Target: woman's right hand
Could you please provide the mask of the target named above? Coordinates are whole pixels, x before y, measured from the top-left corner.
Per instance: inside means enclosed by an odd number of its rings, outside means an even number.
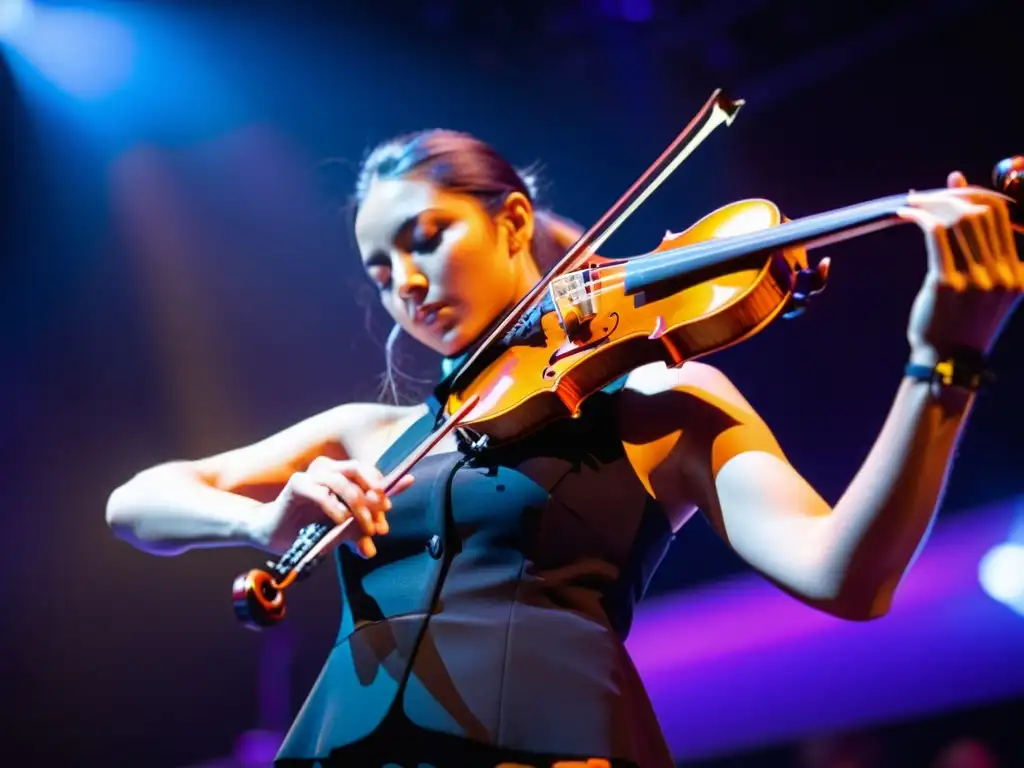
[[[386,515],[392,505],[384,489],[384,477],[374,466],[352,460],[336,460],[318,456],[305,471],[293,474],[276,499],[263,505],[256,511],[249,535],[256,546],[278,555],[283,554],[296,539],[300,530],[309,524],[321,522],[342,523],[351,518],[356,519],[344,532],[341,539],[352,543],[355,550],[365,557],[372,557],[377,553],[372,536],[386,534],[389,530]],[[414,480],[406,474],[389,493],[394,495],[408,488]]]

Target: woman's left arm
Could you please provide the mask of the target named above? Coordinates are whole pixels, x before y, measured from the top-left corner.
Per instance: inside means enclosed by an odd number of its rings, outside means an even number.
[[[703,510],[713,526],[745,561],[791,594],[825,611],[850,619],[869,619],[885,614],[900,580],[926,536],[938,507],[960,434],[973,403],[973,394],[966,389],[935,386],[904,376],[882,430],[860,469],[833,509],[789,463],[767,425],[721,372],[695,361],[677,369],[649,368],[631,380],[623,401],[622,434],[628,456],[650,492],[664,503],[679,525],[695,507]],[[903,214],[925,230],[929,259],[928,274],[912,310],[908,332],[911,362],[931,366],[956,350],[968,349],[987,354],[1019,299],[1024,280],[1004,202],[985,191],[966,188],[962,176],[952,174],[949,191],[918,200]]]

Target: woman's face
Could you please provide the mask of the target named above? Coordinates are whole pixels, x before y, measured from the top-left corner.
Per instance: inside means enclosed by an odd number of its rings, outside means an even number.
[[[403,329],[423,344],[445,356],[456,355],[476,339],[532,286],[539,275],[524,275],[523,238],[528,245],[533,216],[528,204],[517,212],[515,194],[496,215],[491,215],[475,197],[445,191],[425,181],[413,179],[373,180],[356,216],[355,235],[365,270],[379,290],[383,306]],[[523,215],[528,219],[524,228]]]

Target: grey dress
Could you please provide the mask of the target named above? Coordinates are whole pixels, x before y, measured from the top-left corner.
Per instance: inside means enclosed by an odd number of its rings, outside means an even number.
[[[589,398],[580,418],[561,421],[514,445],[477,454],[467,450],[429,457],[415,468],[415,485],[394,499],[389,534],[377,539],[378,555],[366,561],[345,548],[337,550],[336,561],[343,603],[341,627],[322,671],[277,755],[276,766],[325,765],[493,766],[505,760],[540,766],[559,760],[603,757],[618,765],[665,768],[673,764],[645,690],[624,647],[634,608],[673,537],[665,514],[646,491],[629,464],[616,431],[613,408],[622,380]],[[435,425],[429,413],[397,441],[377,465],[387,472]]]

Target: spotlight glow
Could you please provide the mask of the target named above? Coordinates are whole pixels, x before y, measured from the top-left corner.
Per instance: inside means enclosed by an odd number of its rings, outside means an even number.
[[[93,101],[114,93],[127,82],[133,70],[136,51],[133,36],[122,20],[94,10],[71,7],[53,7],[41,6],[34,11],[32,24],[26,24],[23,17],[15,26],[8,26],[5,38],[10,51],[18,55],[26,72],[34,71],[64,94],[82,101]],[[8,5],[13,0],[0,0],[5,17],[13,15]],[[16,0],[22,8],[30,8],[21,0]]]
[[[32,13],[32,7],[28,0],[0,0],[0,38],[15,31],[24,25],[30,20]]]
[[[1024,545],[1012,543],[1003,543],[992,548],[979,562],[979,580],[986,593],[996,600],[1005,604],[1018,613],[1024,615]]]

